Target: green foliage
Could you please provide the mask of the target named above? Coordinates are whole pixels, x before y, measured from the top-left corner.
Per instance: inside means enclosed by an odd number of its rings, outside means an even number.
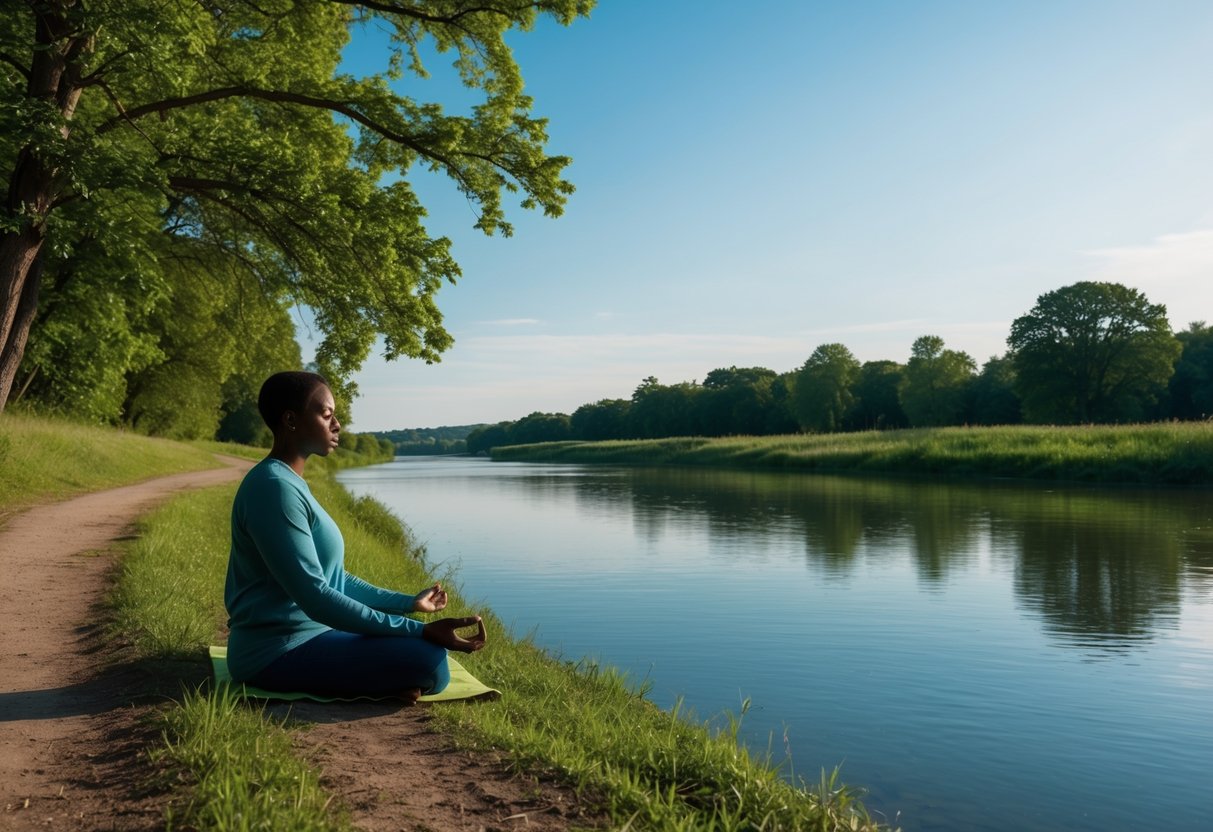
[[[700,434],[711,436],[760,434],[768,431],[769,424],[776,419],[773,412],[781,408],[775,399],[775,386],[778,376],[774,371],[761,367],[739,368],[734,366],[726,369],[716,369],[709,372],[696,396],[697,421]]]
[[[687,436],[701,433],[696,415],[695,400],[701,389],[698,384],[685,382],[673,385],[663,385],[653,376],[643,380],[633,393],[629,413],[632,426],[631,434],[635,437],[648,438],[667,436]]]
[[[467,437],[466,443],[467,453],[472,454],[486,453],[496,447],[509,444],[509,436],[508,429],[511,423],[507,422],[503,422],[493,425],[487,425],[475,430]]]
[[[118,266],[122,261],[109,258],[107,249],[98,244],[82,254],[52,264],[44,276],[41,312],[34,326],[17,383],[17,400],[32,404],[42,412],[57,413],[88,422],[113,424],[119,422],[127,395],[127,374],[145,369],[163,355],[157,348],[157,336],[146,326],[150,311],[164,298],[163,286],[152,286]]]
[[[548,439],[559,441],[570,437],[570,417],[564,414],[534,412],[512,424],[509,434],[509,439],[512,444],[533,442]]]
[[[1022,421],[1021,402],[1015,390],[1016,379],[1013,362],[1008,358],[991,357],[983,366],[981,372],[970,384],[971,401],[969,408],[972,423],[983,425],[1016,424]]]
[[[392,454],[409,455],[428,455],[461,454],[467,451],[466,439],[475,430],[485,426],[478,424],[462,426],[445,426],[434,428],[403,429],[373,432],[381,442],[390,445]]]
[[[604,399],[591,404],[582,405],[571,415],[570,424],[573,435],[581,439],[592,441],[624,438],[629,435],[629,419],[631,404],[630,400],[622,399]]]
[[[856,400],[848,420],[854,427],[863,430],[873,429],[882,430],[908,427],[909,422],[901,406],[900,391],[904,377],[904,367],[895,361],[882,360],[865,362],[861,367],[853,389]]]
[[[1181,419],[1213,419],[1213,329],[1201,321],[1191,323],[1187,330],[1176,335],[1183,348],[1168,387],[1171,416]]]
[[[224,413],[234,411],[247,401],[255,408],[256,391],[266,376],[283,367],[299,367],[302,361],[289,316],[280,304],[267,303],[238,271],[226,275],[218,268],[182,263],[181,273],[173,282],[170,302],[157,309],[151,320],[151,330],[157,334],[161,359],[129,377],[127,420],[139,431],[176,438],[207,438],[215,436]],[[253,441],[264,436],[258,432],[241,438]]]
[[[1163,305],[1149,303],[1142,293],[1119,284],[1083,281],[1039,296],[1033,309],[1013,322],[1008,341],[1024,411],[1031,421],[1069,423],[1132,421],[1144,418],[1168,382],[1182,346],[1172,334]]]
[[[18,5],[0,19],[0,157],[11,200],[0,219],[0,300],[19,299],[38,257],[57,284],[69,271],[82,300],[72,332],[100,324],[96,346],[114,373],[140,372],[138,355],[161,345],[140,337],[138,300],[155,306],[182,275],[165,269],[173,260],[223,261],[246,272],[248,286],[274,304],[301,303],[313,308],[322,339],[317,359],[341,383],[361,364],[378,338],[388,359],[409,356],[435,361],[451,342],[434,299],[439,287],[460,275],[447,239],[430,235],[408,176],[416,165],[446,175],[477,211],[476,226],[486,233],[511,234],[504,198],[515,194],[521,206],[559,216],[573,187],[561,176],[569,159],[547,153],[546,119],[536,117],[505,35],[533,27],[542,14],[565,25],[590,12],[593,0],[542,0],[536,3],[442,1],[369,5],[292,0],[163,3],[150,0],[98,0],[87,4],[56,2]],[[448,115],[440,105],[396,93],[389,82],[404,74],[425,77],[419,49],[426,44],[453,56],[458,77],[479,99],[468,115]],[[352,25],[376,25],[390,33],[392,50],[377,74],[359,78],[336,71]],[[111,418],[118,383],[109,377],[92,392],[100,418]],[[11,355],[8,318],[1,316],[0,346]],[[9,399],[8,382],[0,378],[0,407]],[[54,91],[40,88],[43,78],[59,79]],[[164,420],[163,411],[148,408],[148,421]]]
[[[911,350],[911,356],[905,367],[900,393],[902,408],[912,426],[938,426],[958,424],[963,420],[968,388],[976,368],[974,360],[964,352],[945,349],[943,340],[937,336],[926,335],[916,339]]]
[[[832,432],[841,429],[845,418],[855,403],[854,387],[860,372],[860,365],[850,350],[840,343],[830,343],[819,346],[800,369],[796,379],[794,400],[796,414],[802,428],[809,431]]]

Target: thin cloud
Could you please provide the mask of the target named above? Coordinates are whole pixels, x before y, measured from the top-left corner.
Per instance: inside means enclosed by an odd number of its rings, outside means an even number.
[[[529,318],[509,318],[505,319],[499,319],[480,322],[487,325],[507,327],[528,326],[538,325],[542,323],[541,319]]]
[[[1082,252],[1094,261],[1090,276],[1094,279],[1120,283],[1142,291],[1152,302],[1165,304],[1172,327],[1180,329],[1193,320],[1213,320],[1213,227],[1186,232],[1161,235],[1146,245],[1113,247]]]
[[[1144,245],[1106,248],[1088,251],[1083,253],[1102,261],[1098,266],[1099,272],[1110,279],[1140,287],[1169,284],[1184,284],[1196,288],[1196,282],[1213,283],[1213,228],[1189,232],[1161,235],[1151,243]]]

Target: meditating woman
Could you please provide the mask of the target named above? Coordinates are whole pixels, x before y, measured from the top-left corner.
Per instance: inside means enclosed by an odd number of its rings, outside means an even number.
[[[340,428],[333,395],[325,379],[315,373],[285,372],[268,377],[259,392],[258,407],[275,440],[268,456],[249,471],[237,491],[231,516],[232,540],[225,592],[229,621],[228,667],[234,680],[275,691],[298,691],[330,696],[397,695],[413,700],[425,693],[437,693],[448,684],[447,650],[470,652],[483,648],[486,636],[480,616],[439,619],[425,624],[406,615],[411,612],[433,613],[446,608],[447,594],[438,583],[413,596],[380,588],[344,571],[344,542],[338,527],[313,497],[302,475],[309,455],[327,456],[337,447]],[[478,625],[477,634],[464,638],[456,630]]]

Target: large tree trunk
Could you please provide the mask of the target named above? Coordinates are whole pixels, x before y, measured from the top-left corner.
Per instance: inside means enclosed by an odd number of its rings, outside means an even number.
[[[56,181],[56,171],[45,165],[32,146],[27,146],[19,154],[10,175],[5,207],[8,217],[21,219],[21,228],[0,235],[0,412],[7,403],[36,310],[40,273],[30,275],[32,270],[39,269],[47,215],[53,210],[60,186]],[[81,62],[93,49],[92,34],[74,32],[67,13],[76,4],[75,0],[61,0],[53,3],[34,4],[35,43],[28,75],[27,98],[52,102],[69,124],[82,93]],[[62,130],[63,138],[69,138],[66,123]]]
[[[20,230],[0,235],[0,413],[7,402],[36,308],[38,289],[36,285],[29,291],[31,272],[38,262],[44,239],[44,224],[31,218]],[[41,217],[50,209],[52,176],[26,150],[17,166],[10,183],[8,208],[11,215],[42,209]],[[22,324],[23,314],[30,319]]]
[[[30,329],[36,314],[42,272],[43,258],[40,254],[35,256],[33,264],[28,268],[19,300],[16,306],[14,319],[7,336],[0,348],[0,413],[8,400],[16,374],[22,360]]]

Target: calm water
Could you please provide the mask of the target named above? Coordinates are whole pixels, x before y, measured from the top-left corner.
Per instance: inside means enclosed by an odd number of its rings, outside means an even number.
[[[703,719],[753,701],[742,730],[750,745],[789,755],[796,773],[814,781],[820,769],[841,764],[843,781],[869,789],[866,804],[910,830],[1120,830],[1158,828],[1213,829],[1213,493],[915,482],[797,474],[537,465],[413,457],[340,475],[351,491],[380,498],[411,525],[435,564],[456,566],[465,594],[491,607],[518,635],[534,631],[538,642],[566,658],[594,657],[653,683],[653,701],[668,707],[680,695]]]

